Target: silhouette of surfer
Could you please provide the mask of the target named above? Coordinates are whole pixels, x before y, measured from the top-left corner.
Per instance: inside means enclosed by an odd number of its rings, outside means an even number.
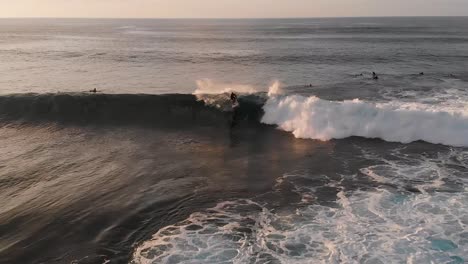
[[[230,96],[231,101],[233,105],[237,104],[238,102],[237,103],[238,98],[236,94],[233,92],[232,92]]]
[[[232,104],[232,108],[233,112],[232,111],[231,128],[232,128],[236,125],[237,117],[237,110],[239,105],[238,98],[237,93],[236,95],[233,91],[230,96],[230,99]]]
[[[92,93],[97,93],[97,89],[95,88],[92,90],[89,91]]]

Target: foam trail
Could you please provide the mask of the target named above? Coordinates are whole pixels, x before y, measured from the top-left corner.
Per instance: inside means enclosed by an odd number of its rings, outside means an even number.
[[[265,113],[262,123],[278,125],[283,130],[291,132],[298,138],[307,138],[323,140],[340,139],[352,136],[357,136],[369,138],[378,138],[388,141],[406,143],[421,140],[432,143],[456,146],[468,146],[468,116],[458,113],[442,111],[438,111],[432,108],[426,108],[420,105],[416,108],[401,107],[396,104],[377,104],[361,101],[357,99],[339,102],[328,101],[315,97],[305,97],[297,95],[290,96],[278,96],[270,97],[264,107]]]

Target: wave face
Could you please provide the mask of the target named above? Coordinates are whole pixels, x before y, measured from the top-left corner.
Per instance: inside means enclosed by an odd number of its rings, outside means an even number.
[[[308,97],[293,95],[284,97],[271,97],[264,106],[265,114],[262,119],[262,123],[278,125],[281,129],[291,132],[298,138],[307,138],[323,140],[340,139],[355,136],[370,138],[378,138],[388,141],[406,143],[421,140],[432,143],[456,146],[468,146],[468,116],[462,114],[429,108],[424,106],[412,107],[387,103],[379,104],[369,103],[358,100],[336,102],[323,100],[317,97]]]
[[[206,103],[194,95],[182,94],[155,95],[139,94],[80,94],[24,94],[0,96],[0,119],[4,121],[14,121],[18,120],[31,122],[39,122],[48,121],[66,123],[85,123],[131,125],[166,125],[179,127],[197,125],[216,126],[229,122],[232,118],[232,112],[226,111],[217,106],[229,104],[229,95],[216,95],[211,98],[211,104]],[[261,101],[259,104],[253,97],[239,98],[242,106],[236,113],[236,118],[251,121],[258,124],[263,113]]]
[[[74,123],[78,124],[164,126],[179,127],[202,126],[217,126],[241,122],[256,126],[263,124],[276,125],[283,130],[294,133],[294,137],[316,139],[326,141],[332,139],[341,139],[354,136],[369,138],[378,138],[392,142],[408,143],[420,140],[432,143],[453,146],[468,146],[468,115],[451,111],[440,107],[414,104],[390,103],[371,103],[358,100],[340,101],[327,101],[314,96],[308,97],[297,95],[284,96],[274,95],[266,99],[264,94],[250,94],[239,97],[240,108],[232,111],[228,93],[216,94],[199,94],[195,95],[181,94],[155,95],[141,94],[24,94],[0,96],[0,120],[5,122],[12,121]]]

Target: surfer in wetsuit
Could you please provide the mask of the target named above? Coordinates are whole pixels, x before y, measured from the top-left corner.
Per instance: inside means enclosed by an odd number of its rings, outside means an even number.
[[[92,90],[89,91],[92,93],[97,93],[97,89],[95,88]]]

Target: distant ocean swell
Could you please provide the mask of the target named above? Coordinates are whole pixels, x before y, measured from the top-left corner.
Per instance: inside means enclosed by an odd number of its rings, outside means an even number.
[[[275,125],[281,129],[293,133],[295,137],[323,140],[341,139],[353,136],[368,138],[377,138],[392,142],[408,143],[420,140],[436,144],[464,147],[468,147],[468,116],[464,113],[450,112],[439,109],[420,106],[414,107],[388,103],[374,103],[357,100],[343,101],[327,101],[314,96],[310,97],[295,95],[276,95],[270,91],[270,95],[259,93],[241,96],[240,107],[232,113],[228,94],[198,95],[179,94],[165,95],[125,94],[28,94],[0,96],[0,118],[4,124],[13,121],[40,123],[45,122],[71,123],[78,124],[162,126],[180,127],[201,126],[229,126],[233,121],[255,126]]]

